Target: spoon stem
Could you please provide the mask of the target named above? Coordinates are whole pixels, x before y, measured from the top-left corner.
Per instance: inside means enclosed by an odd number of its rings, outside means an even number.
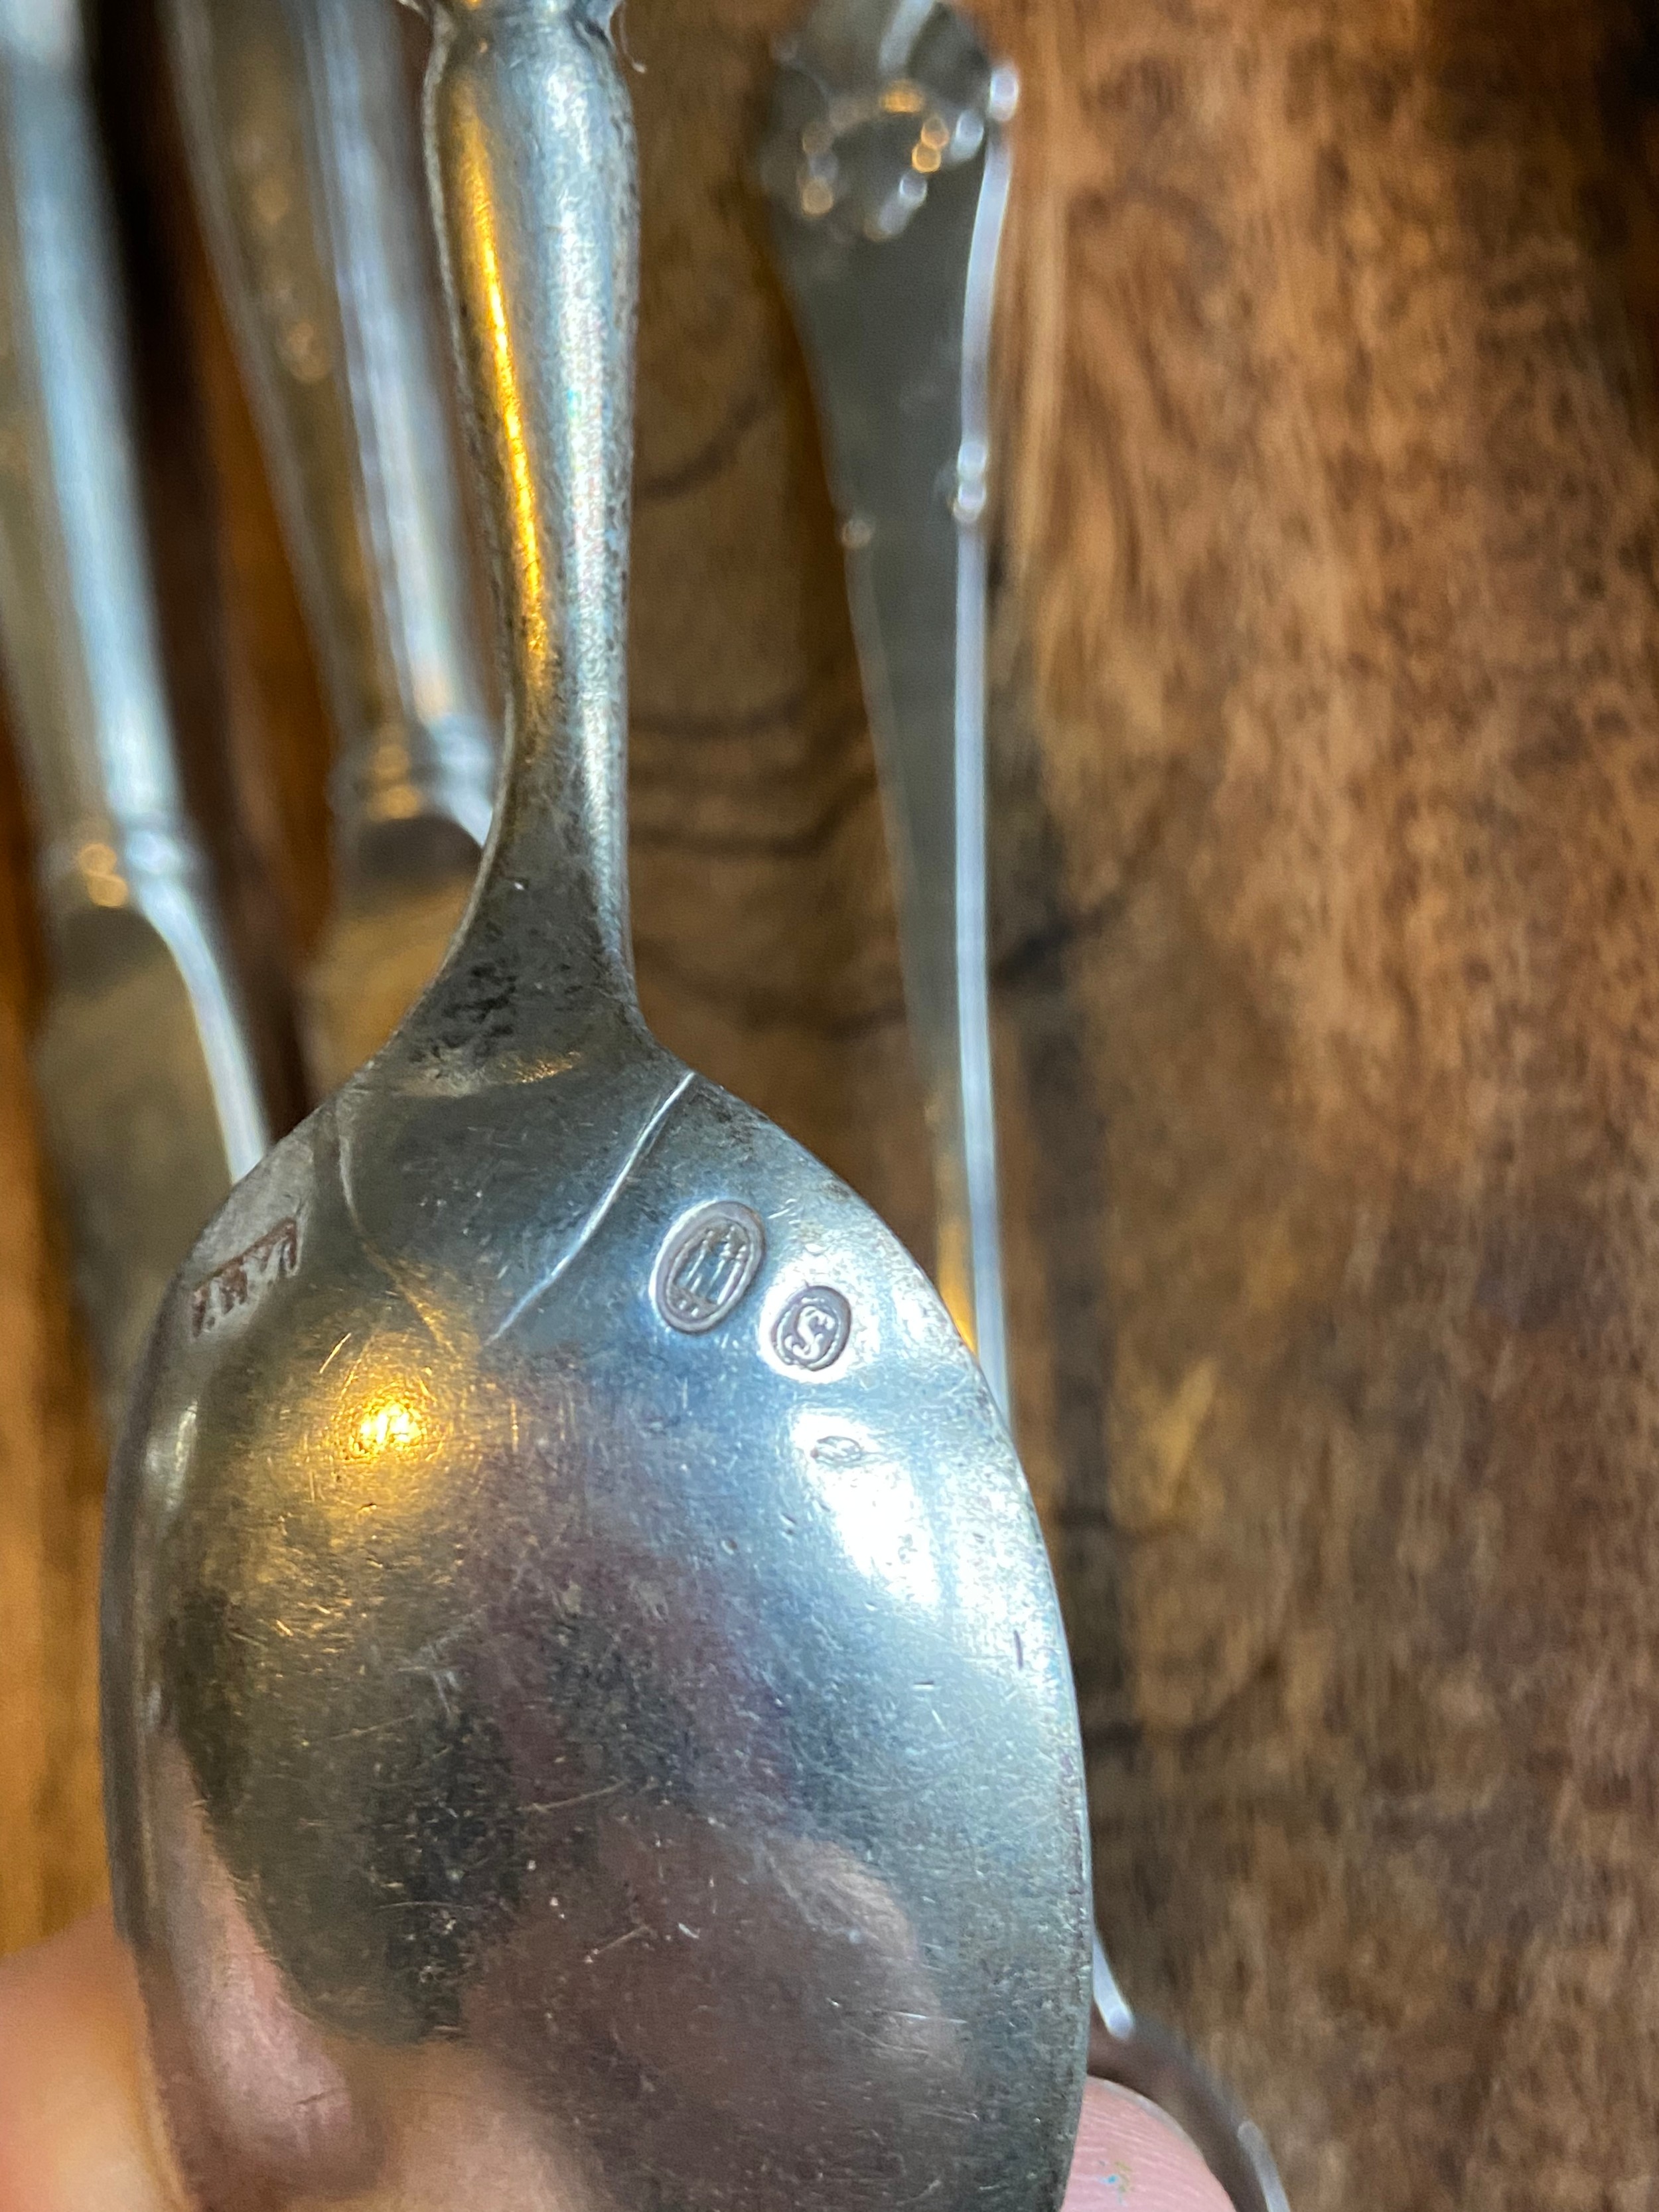
[[[469,407],[504,621],[507,762],[491,845],[466,940],[438,991],[474,987],[487,960],[511,960],[519,1017],[540,1006],[540,1048],[591,1018],[598,1002],[635,1014],[625,872],[626,605],[637,249],[635,161],[631,114],[606,33],[613,0],[437,0],[425,99],[428,160],[464,394]],[[528,883],[536,884],[534,914],[524,911]]]

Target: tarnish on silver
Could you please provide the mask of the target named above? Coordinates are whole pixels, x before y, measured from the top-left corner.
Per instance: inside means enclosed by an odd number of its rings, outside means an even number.
[[[995,266],[1010,179],[1003,125],[1018,100],[1014,71],[988,56],[966,18],[938,0],[823,0],[780,49],[772,118],[760,162],[781,262],[801,325],[847,558],[849,596],[897,881],[907,1000],[934,1148],[939,1283],[1006,1412],[1009,1407],[988,977],[985,793],[985,521],[989,463],[988,362]],[[1095,2069],[1159,2101],[1184,2125],[1242,2212],[1285,2212],[1283,2190],[1265,2140],[1207,2069],[1167,2031],[1129,2010],[1097,1936],[1094,1940]]]
[[[899,903],[905,988],[934,1154],[939,1285],[1004,1407],[1008,1400],[986,948],[985,772],[985,498],[989,447],[988,358],[996,257],[1007,195],[1008,155],[1001,125],[1015,105],[1013,71],[992,62],[966,21],[951,9],[905,0],[826,0],[782,49],[760,173],[770,196],[777,246],[806,343],[844,544],[854,624],[881,777]]]
[[[167,0],[175,74],[198,189],[324,676],[338,749],[332,779],[337,912],[305,1001],[307,1043],[319,1085],[331,1087],[380,1043],[434,968],[470,890],[492,807],[496,752],[475,625],[465,526],[432,257],[420,213],[420,161],[399,18],[389,0]]]
[[[145,1996],[158,2099],[186,2200],[198,2207],[496,2203],[522,2212],[657,2203],[690,2212],[842,2212],[921,2202],[946,2212],[1055,2212],[1069,2165],[1082,2088],[1088,1998],[1087,1839],[1077,1717],[1056,1601],[1029,1494],[985,1383],[927,1280],[854,1194],[757,1113],[684,1070],[646,1031],[633,988],[623,866],[626,579],[636,237],[632,127],[605,15],[550,0],[477,0],[440,11],[426,99],[429,160],[505,617],[509,762],[478,892],[446,969],[386,1048],[268,1158],[204,1236],[163,1306],[112,1483],[104,1593],[106,1771],[114,1897]],[[669,1241],[706,1206],[742,1207],[764,1232],[760,1270],[722,1321],[696,1334],[667,1324],[649,1286]],[[826,1348],[799,1296],[828,1288],[848,1304],[848,1340],[823,1368],[794,1365],[775,1333],[793,1307],[809,1359]],[[716,1237],[690,1268],[703,1306],[730,1300],[733,1254]]]
[[[77,1282],[112,1424],[166,1281],[228,1187],[264,1153],[268,1138],[264,1103],[204,857],[187,817],[177,769],[142,511],[125,324],[76,9],[41,0],[9,0],[0,7],[0,642],[38,841],[37,871],[52,942],[53,981],[34,1059],[50,1149],[73,1230]]]

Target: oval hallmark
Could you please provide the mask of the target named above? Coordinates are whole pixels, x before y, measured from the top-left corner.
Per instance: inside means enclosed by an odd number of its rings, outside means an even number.
[[[653,1298],[663,1319],[682,1334],[700,1334],[714,1328],[734,1310],[752,1284],[764,1255],[765,1240],[762,1222],[750,1209],[733,1200],[717,1200],[700,1207],[674,1230],[661,1250],[653,1275]]]

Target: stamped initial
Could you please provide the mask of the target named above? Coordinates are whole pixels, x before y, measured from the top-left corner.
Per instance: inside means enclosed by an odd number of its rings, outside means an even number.
[[[818,1373],[832,1366],[843,1354],[850,1340],[852,1316],[849,1303],[841,1291],[825,1285],[813,1285],[797,1292],[782,1310],[774,1328],[773,1341],[779,1358],[787,1365],[808,1373]]]
[[[251,1245],[217,1268],[194,1288],[191,1302],[192,1335],[198,1337],[257,1297],[270,1282],[294,1274],[299,1266],[301,1244],[298,1217],[289,1217],[279,1222]]]

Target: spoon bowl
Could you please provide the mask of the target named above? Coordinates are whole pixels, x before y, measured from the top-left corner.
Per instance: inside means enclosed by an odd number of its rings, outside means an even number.
[[[855,1195],[758,1114],[684,1069],[644,1028],[629,967],[622,830],[625,555],[635,226],[630,123],[600,9],[546,0],[477,0],[439,15],[426,101],[429,158],[507,621],[509,759],[480,888],[444,971],[389,1045],[235,1190],[168,1292],[113,1476],[105,1576],[105,1719],[110,1841],[118,1914],[143,1987],[160,2110],[185,2198],[200,2207],[453,2204],[844,2208],[901,2203],[1049,2212],[1063,2191],[1082,2088],[1090,1960],[1081,1757],[1063,1636],[1030,1495],[984,1382],[925,1278]]]

